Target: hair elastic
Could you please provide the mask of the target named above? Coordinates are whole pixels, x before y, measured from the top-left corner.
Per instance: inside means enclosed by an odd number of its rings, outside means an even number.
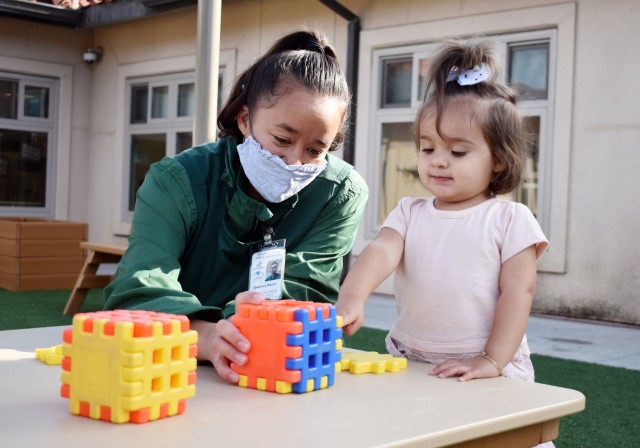
[[[471,69],[461,71],[457,70],[452,70],[449,74],[447,78],[447,82],[457,80],[458,84],[462,86],[474,85],[482,82],[488,79],[489,75],[489,70],[486,64],[482,64]]]
[[[316,52],[324,55],[325,51],[323,47],[319,42],[315,41],[309,43],[305,49],[309,51]]]

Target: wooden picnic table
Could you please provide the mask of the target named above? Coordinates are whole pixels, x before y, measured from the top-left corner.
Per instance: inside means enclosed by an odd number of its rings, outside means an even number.
[[[114,277],[110,275],[97,274],[99,266],[104,263],[118,263],[129,245],[125,242],[103,243],[81,242],[80,246],[87,251],[85,262],[65,307],[64,314],[74,314],[80,311],[89,289],[96,288],[103,288],[109,284]]]

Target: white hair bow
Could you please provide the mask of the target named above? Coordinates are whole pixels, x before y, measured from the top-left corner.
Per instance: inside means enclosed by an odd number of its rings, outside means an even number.
[[[484,64],[470,69],[461,71],[457,70],[452,70],[449,74],[447,78],[447,82],[456,80],[461,86],[474,85],[484,81],[488,79],[489,75],[489,71],[488,67]]]

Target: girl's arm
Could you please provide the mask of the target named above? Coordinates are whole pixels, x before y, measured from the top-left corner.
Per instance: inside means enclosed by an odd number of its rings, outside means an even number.
[[[513,358],[524,336],[530,311],[535,293],[537,276],[536,259],[536,247],[532,245],[507,260],[502,266],[500,276],[500,294],[495,313],[492,328],[484,350],[491,359],[495,361],[500,369],[504,368]],[[477,356],[467,360],[448,360],[435,367],[430,373],[442,377],[461,375],[460,382],[476,378],[482,378],[499,376],[498,369],[488,360],[481,356]]]
[[[525,333],[530,312],[536,289],[537,272],[536,263],[536,251],[535,246],[531,246],[512,257],[503,264],[500,277],[500,288],[501,294],[498,301],[491,332],[484,351],[502,368],[511,361],[521,343]]]
[[[369,295],[393,272],[400,262],[404,249],[404,240],[398,232],[390,228],[383,228],[373,242],[369,244],[359,256],[346,277],[340,289],[338,299],[336,303],[337,314],[343,317],[343,331],[349,335],[355,333],[362,325],[364,321],[364,304]]]

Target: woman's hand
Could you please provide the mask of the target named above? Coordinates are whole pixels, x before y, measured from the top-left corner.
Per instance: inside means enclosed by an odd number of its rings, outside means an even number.
[[[194,320],[191,327],[199,333],[198,344],[198,359],[210,361],[220,377],[232,383],[238,383],[239,375],[230,368],[231,361],[243,366],[247,361],[247,353],[251,347],[247,338],[227,319],[223,319],[215,323]],[[265,297],[259,293],[248,291],[237,294],[235,298],[236,307],[242,303],[259,303],[264,301]]]
[[[473,379],[496,377],[499,376],[499,371],[488,361],[479,355],[469,359],[448,359],[439,364],[429,372],[429,374],[443,378],[454,376],[460,376],[459,381],[465,381]]]
[[[343,299],[339,298],[335,305],[337,315],[342,317],[343,321],[342,331],[348,335],[352,335],[357,332],[364,322],[364,303],[354,300]]]

